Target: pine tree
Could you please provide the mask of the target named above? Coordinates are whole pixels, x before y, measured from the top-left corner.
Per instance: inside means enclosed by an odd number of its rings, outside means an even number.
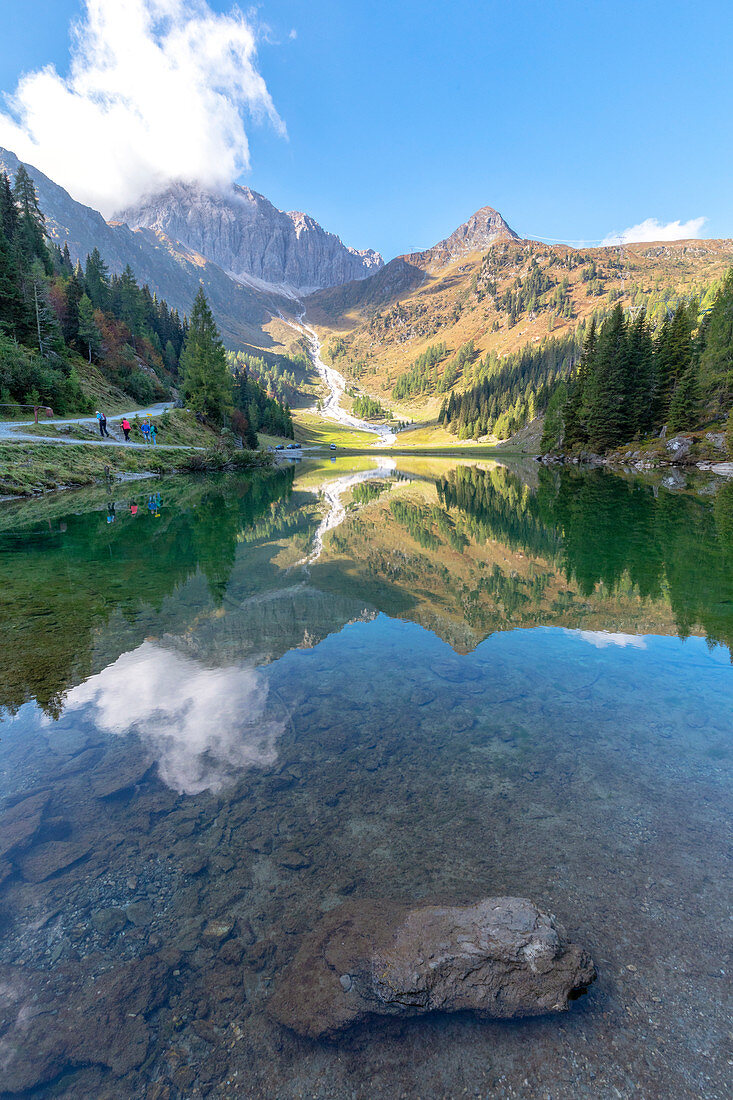
[[[110,283],[108,269],[96,246],[91,253],[87,255],[85,277],[86,291],[95,309],[108,310],[110,306]]]
[[[584,416],[587,385],[595,370],[598,333],[596,319],[593,315],[586,336],[580,361],[576,375],[568,387],[566,400],[562,410],[563,433],[561,438],[557,440],[567,450],[573,450],[588,444],[588,434]]]
[[[627,327],[622,307],[618,304],[602,326],[598,338],[595,369],[587,384],[584,404],[590,449],[603,452],[625,441],[629,436],[630,425],[626,398],[628,386]]]
[[[9,178],[6,173],[0,173],[0,225],[10,245],[14,244],[17,235],[18,223],[18,213],[12,191]]]
[[[101,335],[94,316],[94,306],[85,292],[81,297],[78,304],[78,337],[81,344],[87,348],[89,363],[91,363],[93,354],[99,355],[101,348]]]
[[[656,343],[655,352],[657,383],[655,409],[655,421],[661,425],[667,418],[673,394],[678,382],[689,366],[692,353],[692,342],[691,335],[697,312],[697,304],[688,308],[684,303],[680,303],[671,317],[667,317],[661,326]]]
[[[70,252],[68,246],[68,242],[65,242],[61,256],[61,269],[65,274],[70,275],[72,274],[74,269],[71,258]]]
[[[35,187],[25,167],[21,164],[16,175],[13,196],[18,212],[17,242],[22,256],[29,267],[35,259],[40,261],[47,275],[53,274],[50,256],[45,239],[45,218],[40,208]]]
[[[725,410],[730,407],[733,400],[733,268],[727,275],[716,297],[712,308],[703,325],[704,345],[700,361],[700,378],[703,389]]]
[[[2,219],[0,216],[0,332],[3,328],[12,335],[19,338],[28,327],[27,311],[22,292],[15,250],[4,232]]]
[[[627,362],[628,388],[626,399],[626,416],[628,425],[629,439],[638,434],[646,434],[651,430],[653,422],[654,403],[656,392],[656,373],[653,344],[646,320],[646,313],[642,310],[629,328],[628,333]]]
[[[114,293],[113,297],[116,307],[115,311],[120,320],[124,322],[130,331],[133,339],[140,334],[143,320],[143,304],[140,290],[129,263],[114,284]]]
[[[84,278],[79,263],[66,283],[65,292],[65,308],[62,329],[64,339],[68,345],[75,344],[79,336],[79,306],[81,299],[85,292],[84,285]]]
[[[221,425],[232,410],[232,378],[229,370],[223,345],[202,287],[200,287],[193,304],[188,333],[180,362],[183,379],[183,391],[187,402],[194,411],[201,412],[216,423]]]
[[[176,374],[178,367],[178,361],[175,349],[171,340],[168,338],[164,351],[164,361],[167,368],[170,372]]]
[[[674,433],[695,427],[699,417],[700,403],[699,368],[697,360],[693,358],[678,383],[675,390],[670,403],[668,419],[669,432]]]
[[[47,358],[52,354],[63,350],[63,343],[61,343],[56,316],[48,301],[47,292],[47,283],[44,269],[40,260],[36,260],[32,266],[27,286],[31,299],[33,311],[33,319],[35,342],[42,358]]]

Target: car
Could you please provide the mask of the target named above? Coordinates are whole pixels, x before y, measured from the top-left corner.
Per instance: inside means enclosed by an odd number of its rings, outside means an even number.
[[[276,444],[275,450],[280,451],[285,449],[284,445],[282,444],[278,444],[277,446]]]
[[[332,450],[336,450],[336,445],[335,443],[331,443],[330,445],[330,449]]]

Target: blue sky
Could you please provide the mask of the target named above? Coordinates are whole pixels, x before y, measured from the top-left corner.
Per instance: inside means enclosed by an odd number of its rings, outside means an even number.
[[[732,175],[733,72],[729,63],[733,28],[733,6],[728,2],[683,3],[526,0],[522,3],[359,0],[265,0],[255,9],[260,33],[255,63],[288,136],[270,121],[244,123],[250,147],[250,168],[241,178],[283,209],[303,209],[355,247],[376,247],[387,257],[436,242],[483,204],[494,205],[520,234],[591,241],[654,217],[663,223],[707,217],[702,236],[733,237]],[[0,0],[4,40],[0,58],[0,90],[13,92],[22,73],[53,63],[63,78],[69,64],[69,21],[82,11],[77,0]],[[232,5],[211,0],[210,9],[227,14]],[[88,150],[90,179],[96,169],[94,148]]]

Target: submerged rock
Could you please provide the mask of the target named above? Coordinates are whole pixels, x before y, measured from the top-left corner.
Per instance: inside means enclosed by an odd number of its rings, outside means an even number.
[[[554,917],[541,912],[527,899],[497,896],[464,908],[427,906],[410,909],[376,901],[349,902],[326,916],[315,930],[304,937],[298,953],[282,975],[268,1005],[272,1017],[299,1034],[313,1038],[327,1037],[371,1015],[413,1016],[433,1011],[450,1012],[470,1009],[483,1017],[506,1018],[539,1015],[563,1010],[595,980],[595,966],[585,950],[569,941]]]

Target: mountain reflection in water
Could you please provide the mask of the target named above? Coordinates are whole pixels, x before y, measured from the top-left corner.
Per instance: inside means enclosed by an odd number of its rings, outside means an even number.
[[[223,1097],[459,1096],[726,1097],[722,984],[728,932],[726,850],[733,701],[733,485],[698,480],[681,486],[599,472],[399,457],[392,466],[367,457],[260,473],[156,480],[159,507],[133,511],[135,485],[119,487],[111,524],[106,493],[91,491],[0,508],[0,708],[0,1089],[26,1096]],[[268,999],[298,944],[324,913],[362,898],[464,904],[495,894],[526,896],[557,916],[594,955],[600,980],[566,1017],[490,1025],[463,1015],[395,1025],[368,1024],[338,1045],[302,1042],[268,1018]]]
[[[236,661],[245,655],[253,665],[278,658],[289,648],[314,642],[350,621],[383,613],[419,622],[465,653],[493,631],[523,626],[551,625],[629,634],[703,632],[711,642],[729,645],[733,639],[733,484],[722,485],[713,496],[671,491],[604,472],[529,470],[534,487],[506,467],[402,461],[405,471],[376,463],[361,471],[308,470],[296,481],[293,468],[264,476],[169,482],[163,486],[161,517],[124,515],[111,527],[92,494],[45,501],[0,513],[0,600],[5,642],[0,660],[0,701],[10,712],[32,698],[50,715],[61,712],[65,692],[153,634],[172,632],[183,650],[204,661]]]

